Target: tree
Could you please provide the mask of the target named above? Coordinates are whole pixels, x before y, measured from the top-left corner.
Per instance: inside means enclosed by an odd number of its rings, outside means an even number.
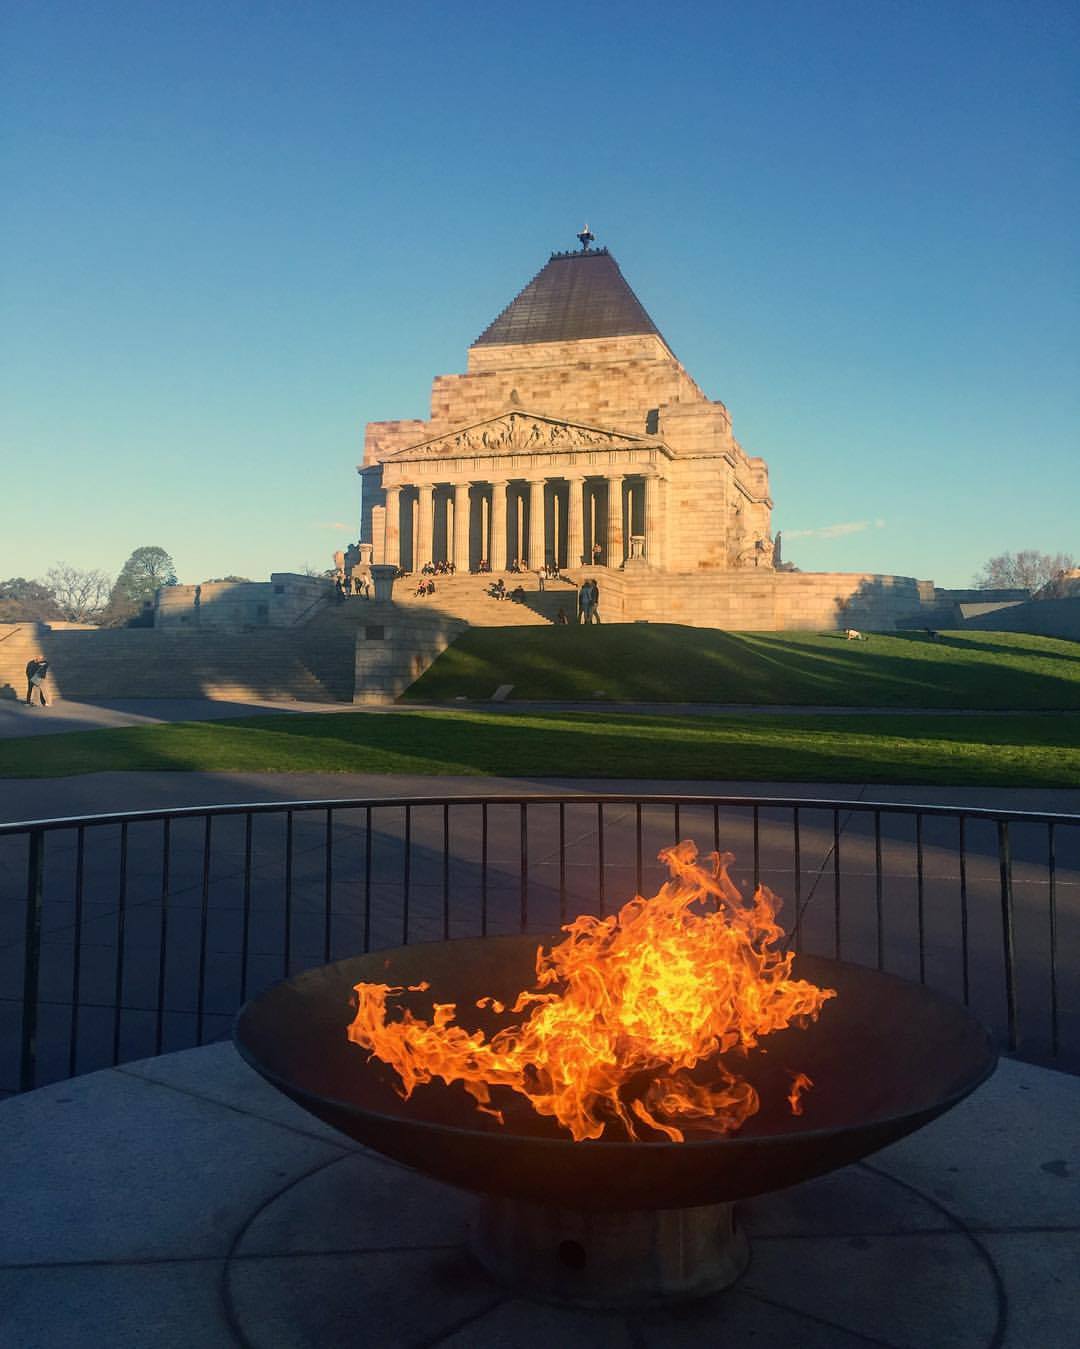
[[[975,579],[975,585],[982,589],[1002,589],[1021,588],[1035,591],[1052,579],[1061,571],[1070,569],[1076,565],[1073,557],[1067,553],[1047,554],[1034,550],[1022,550],[1014,554],[1007,552],[989,559]]]
[[[144,546],[134,550],[123,566],[113,586],[102,620],[114,626],[128,622],[140,613],[144,605],[152,601],[158,589],[177,584],[177,576],[172,558],[163,548],[156,546]]]
[[[108,575],[100,570],[81,570],[62,562],[48,571],[46,580],[65,619],[75,622],[90,622],[99,620],[110,594],[111,584]]]
[[[15,577],[0,582],[0,622],[10,623],[39,621],[47,622],[59,619],[63,616],[50,587],[40,582],[20,577]]]

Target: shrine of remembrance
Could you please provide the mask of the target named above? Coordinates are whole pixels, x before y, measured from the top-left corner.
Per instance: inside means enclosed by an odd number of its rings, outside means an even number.
[[[834,626],[869,604],[879,625],[893,625],[900,611],[917,610],[933,591],[907,578],[778,571],[770,523],[772,506],[767,465],[738,444],[726,405],[709,398],[686,371],[605,248],[596,248],[586,225],[577,251],[556,253],[469,347],[466,373],[435,376],[428,419],[370,422],[365,432],[361,541],[370,560],[414,574],[428,563],[453,563],[455,572],[559,569],[603,576],[609,613],[625,619],[654,618],[728,627]]]

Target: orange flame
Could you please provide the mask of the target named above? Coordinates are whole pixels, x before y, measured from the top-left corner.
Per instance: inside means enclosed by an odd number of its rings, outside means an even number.
[[[781,902],[762,885],[748,904],[728,876],[733,854],[711,854],[709,868],[696,864],[696,845],[687,840],[659,854],[672,874],[653,899],[636,897],[610,918],[580,916],[564,928],[567,938],[549,950],[537,949],[537,990],[520,992],[510,1011],[525,1017],[488,1038],[456,1024],[456,1004],[434,1002],[431,1022],[402,1009],[398,1019],[387,1020],[387,999],[406,990],[384,984],[357,984],[358,1009],[347,1036],[396,1070],[403,1098],[434,1078],[462,1083],[482,1111],[504,1120],[492,1105],[491,1088],[507,1087],[527,1098],[538,1114],[552,1116],[578,1141],[602,1137],[608,1124],[620,1123],[630,1138],[641,1138],[641,1125],[679,1143],[685,1138],[679,1122],[716,1132],[732,1132],[760,1107],[756,1089],[719,1056],[753,1049],[762,1035],[813,1019],[834,992],[791,977],[794,956],[776,948],[784,933],[774,920]],[[793,1114],[802,1114],[802,1094],[813,1084],[805,1074],[796,1073],[788,1098]],[[690,1074],[697,1065],[713,1059],[706,1084]],[[501,1003],[483,997],[475,1005],[503,1012]]]

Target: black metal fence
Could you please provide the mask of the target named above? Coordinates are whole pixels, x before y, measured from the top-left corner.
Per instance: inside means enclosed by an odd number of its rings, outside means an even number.
[[[971,1006],[1009,1052],[1080,1072],[1080,817],[812,799],[564,795],[296,802],[139,812],[0,826],[0,1093],[19,1091],[95,1069],[221,1039],[242,1002],[279,978],[357,952],[419,941],[527,930],[548,934],[579,913],[608,913],[636,893],[652,894],[666,874],[658,850],[682,838],[736,854],[732,875],[747,890],[762,881],[783,898],[786,937],[795,949],[837,957],[929,983]]]

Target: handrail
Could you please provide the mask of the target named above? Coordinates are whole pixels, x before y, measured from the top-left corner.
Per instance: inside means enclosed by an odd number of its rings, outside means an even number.
[[[292,621],[288,626],[292,628],[298,627],[316,608],[318,606],[325,606],[331,602],[331,592],[329,592],[317,596],[301,613],[297,618]]]

